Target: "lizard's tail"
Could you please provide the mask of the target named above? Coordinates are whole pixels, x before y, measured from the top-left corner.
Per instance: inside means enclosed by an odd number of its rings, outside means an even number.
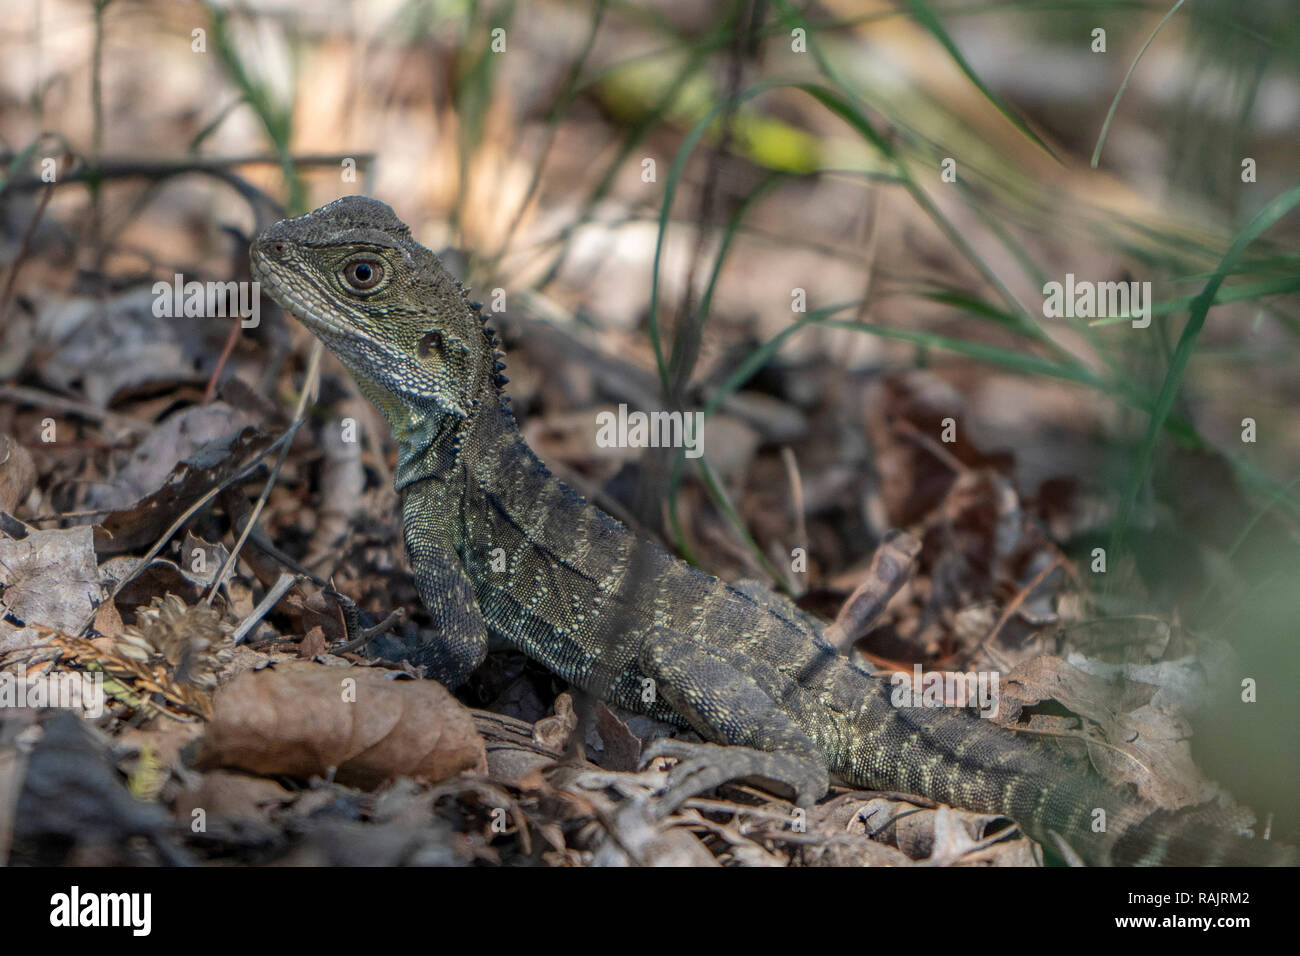
[[[1175,810],[1151,810],[1140,820],[1122,831],[1111,850],[1110,861],[1117,865],[1225,866],[1293,866],[1300,862],[1296,848],[1283,844],[1242,836],[1232,829],[1221,808],[1212,803]]]
[[[1069,768],[1060,756],[1036,741],[1023,739],[963,710],[896,708],[887,702],[871,719],[857,722],[865,752],[876,755],[868,779],[854,782],[879,788],[918,793],[954,806],[1011,817],[1031,838],[1060,853],[1062,842],[1087,863],[1098,865],[1297,865],[1296,848],[1242,835],[1231,812],[1211,803],[1174,811],[1160,810],[1110,786],[1088,768]]]
[[[1018,787],[1018,798],[1003,811],[1038,841],[1056,849],[1058,837],[1087,862],[1097,865],[1136,866],[1259,866],[1294,865],[1298,862],[1296,848],[1241,834],[1233,813],[1212,802],[1173,810],[1160,809],[1137,800],[1104,783],[1095,773],[1077,772],[1063,779],[1059,770],[1048,770],[1037,777],[1042,790],[1031,798],[1025,796],[1029,787]]]

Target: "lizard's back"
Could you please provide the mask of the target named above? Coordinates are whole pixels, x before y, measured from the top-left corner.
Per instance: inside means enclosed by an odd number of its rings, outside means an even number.
[[[753,679],[817,745],[835,778],[854,786],[921,794],[943,803],[1011,817],[1045,843],[1057,832],[1088,860],[1119,863],[1252,863],[1289,861],[1290,849],[1237,837],[1214,807],[1199,807],[1181,813],[1158,811],[1108,785],[1086,767],[1078,767],[1040,743],[1021,738],[963,708],[911,708],[894,706],[888,681],[863,669],[835,650],[807,617],[782,600],[731,587],[669,554],[665,549],[637,535],[554,478],[518,434],[503,423],[504,436],[488,440],[462,491],[465,508],[465,561],[470,567],[490,568],[494,559],[510,554],[503,573],[485,572],[476,576],[476,597],[493,631],[576,685],[625,707],[683,726],[690,723],[659,698],[647,705],[639,656],[649,629],[661,626],[683,634]],[[696,726],[708,738],[710,727]]]

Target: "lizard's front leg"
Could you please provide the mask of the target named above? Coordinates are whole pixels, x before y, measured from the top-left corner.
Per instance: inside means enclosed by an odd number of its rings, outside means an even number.
[[[649,633],[638,660],[643,674],[656,681],[657,691],[700,735],[715,743],[697,744],[671,739],[656,740],[645,751],[643,763],[664,755],[680,761],[670,772],[663,813],[670,812],[688,799],[731,780],[750,777],[777,782],[792,791],[799,806],[809,806],[828,790],[828,770],[815,744],[754,679],[699,642],[660,626]]]
[[[404,493],[403,518],[405,542],[417,590],[434,623],[437,634],[422,644],[414,662],[425,665],[426,675],[451,688],[459,687],[485,659],[488,646],[487,628],[476,602],[472,583],[455,548],[456,533],[453,523],[458,509],[450,506],[431,480],[408,486]]]

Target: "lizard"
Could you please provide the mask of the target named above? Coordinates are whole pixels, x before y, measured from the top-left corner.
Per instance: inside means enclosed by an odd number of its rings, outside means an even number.
[[[1157,808],[1031,740],[983,720],[967,709],[895,707],[889,682],[831,646],[817,620],[761,585],[726,585],[631,531],[557,480],[521,436],[505,388],[503,352],[479,305],[387,205],[373,198],[348,196],[265,229],[250,245],[252,273],[272,300],[297,318],[334,353],[385,418],[399,447],[394,482],[400,497],[403,535],[417,591],[436,628],[417,653],[425,675],[455,689],[485,660],[491,637],[512,645],[582,691],[700,734],[703,743],[664,737],[649,744],[642,758],[673,757],[664,798],[675,802],[736,779],[756,779],[782,785],[805,808],[825,795],[831,783],[917,794],[948,805],[1009,818],[1033,839],[1094,865],[1295,863],[1295,849],[1246,835],[1213,803],[1176,811]]]

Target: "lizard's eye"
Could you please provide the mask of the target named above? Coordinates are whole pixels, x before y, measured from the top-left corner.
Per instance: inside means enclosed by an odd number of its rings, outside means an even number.
[[[367,259],[349,262],[343,269],[343,278],[350,287],[358,291],[367,291],[375,288],[383,278],[384,270],[381,263],[374,260]]]

